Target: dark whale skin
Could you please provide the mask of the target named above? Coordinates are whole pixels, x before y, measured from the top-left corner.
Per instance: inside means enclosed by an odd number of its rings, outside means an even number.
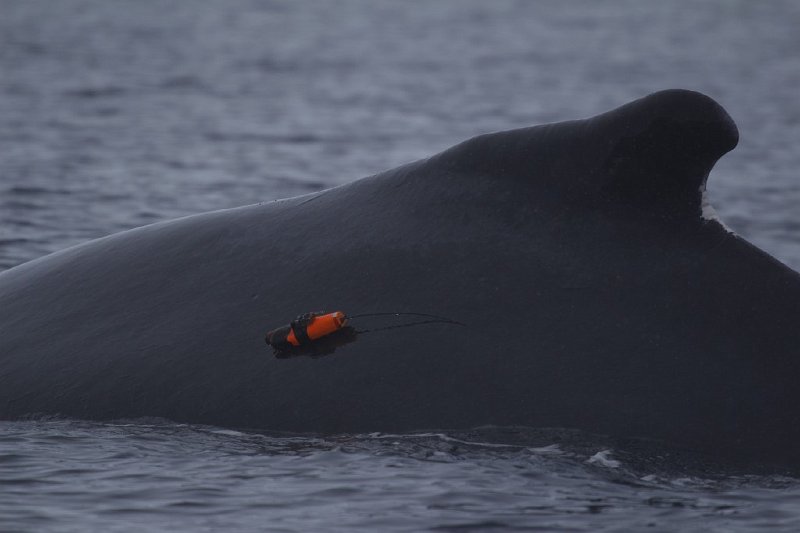
[[[296,198],[182,218],[109,236],[32,261],[0,274],[0,419],[48,413],[90,420],[150,416],[229,427],[319,433],[471,428],[486,425],[574,428],[613,436],[653,438],[734,460],[800,464],[800,386],[800,275],[701,214],[705,181],[715,161],[737,144],[738,132],[729,115],[714,100],[690,90],[661,91],[593,118],[483,135],[426,159],[336,188]],[[403,311],[437,313],[468,324],[466,328],[435,324],[365,335],[324,358],[275,359],[263,342],[265,333],[302,313],[322,309],[348,312]]]

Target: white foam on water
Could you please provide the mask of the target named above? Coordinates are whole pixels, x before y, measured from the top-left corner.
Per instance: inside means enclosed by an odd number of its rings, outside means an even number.
[[[612,450],[603,450],[598,452],[591,457],[586,461],[587,463],[609,468],[617,468],[621,465],[620,461],[611,458]]]

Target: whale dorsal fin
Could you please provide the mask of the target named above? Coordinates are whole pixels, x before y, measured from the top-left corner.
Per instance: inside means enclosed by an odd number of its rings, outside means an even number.
[[[493,179],[507,179],[529,183],[543,194],[554,193],[559,201],[599,205],[622,202],[645,211],[671,212],[675,214],[701,213],[702,195],[709,172],[718,159],[737,145],[738,131],[733,121],[724,109],[712,99],[700,93],[684,90],[665,90],[650,95],[589,119],[564,122],[489,134],[473,138],[442,153],[439,157],[447,166],[463,171],[488,175]]]

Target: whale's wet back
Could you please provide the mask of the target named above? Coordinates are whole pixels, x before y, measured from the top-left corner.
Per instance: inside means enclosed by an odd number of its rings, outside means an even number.
[[[2,417],[11,418],[39,412],[89,419],[154,416],[186,422],[282,431],[339,432],[399,431],[503,425],[573,428],[612,436],[653,438],[742,460],[796,462],[794,413],[785,406],[797,404],[790,376],[797,375],[800,276],[701,214],[704,183],[713,163],[738,140],[736,128],[721,106],[698,92],[675,90],[656,93],[594,118],[479,136],[431,158],[330,190],[278,202],[204,214],[145,227],[95,241],[25,264],[0,275],[0,300],[8,312],[0,326],[6,343],[0,361]],[[267,326],[311,310],[339,308],[362,312],[381,310],[423,311],[475,326],[457,334],[436,323],[409,336],[391,331],[352,343],[323,360],[283,360],[267,357],[262,340]],[[766,432],[777,438],[766,445],[760,437]]]

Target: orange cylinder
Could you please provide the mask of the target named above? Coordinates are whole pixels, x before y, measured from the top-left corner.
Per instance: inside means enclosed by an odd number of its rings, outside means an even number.
[[[306,326],[307,337],[312,341],[332,333],[342,328],[346,323],[347,319],[343,312],[339,311],[323,315],[314,316]],[[287,337],[288,342],[294,346],[300,346],[300,342],[297,338],[293,329],[292,329]]]

